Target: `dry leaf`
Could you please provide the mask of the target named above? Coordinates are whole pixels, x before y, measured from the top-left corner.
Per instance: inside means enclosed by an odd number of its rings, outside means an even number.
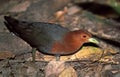
[[[64,69],[64,71],[58,76],[61,77],[77,77],[77,73],[76,72],[73,68],[74,67],[70,67],[69,65],[69,67]]]
[[[8,51],[1,51],[0,54],[0,59],[5,59],[10,58],[14,58],[15,56],[12,52]]]
[[[58,77],[58,76],[65,68],[65,66],[64,61],[50,61],[46,67],[45,70],[45,77]]]

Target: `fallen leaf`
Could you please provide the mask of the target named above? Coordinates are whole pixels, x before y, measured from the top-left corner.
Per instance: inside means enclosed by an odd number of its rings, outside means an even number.
[[[65,69],[65,61],[50,61],[46,67],[45,68],[45,77],[58,77],[61,72]]]
[[[66,68],[65,67],[64,72],[63,70],[59,76],[60,77],[77,77],[77,73],[76,72],[73,68],[73,67],[70,66]]]
[[[12,52],[8,51],[1,51],[0,54],[0,59],[3,59],[14,58],[15,56]]]

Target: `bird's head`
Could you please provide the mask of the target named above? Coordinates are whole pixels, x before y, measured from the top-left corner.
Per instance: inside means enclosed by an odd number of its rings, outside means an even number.
[[[73,39],[78,43],[82,43],[81,44],[89,42],[96,44],[100,44],[99,43],[95,38],[92,38],[92,35],[88,32],[84,30],[75,30],[77,31],[72,31],[71,36],[72,34]]]

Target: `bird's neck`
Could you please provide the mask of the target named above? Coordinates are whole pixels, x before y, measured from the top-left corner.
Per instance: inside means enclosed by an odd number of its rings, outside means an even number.
[[[76,51],[84,44],[78,39],[80,38],[76,38],[78,37],[73,33],[75,32],[71,33],[70,32],[65,36],[64,41],[64,46],[65,44],[64,48],[65,47],[71,51]]]

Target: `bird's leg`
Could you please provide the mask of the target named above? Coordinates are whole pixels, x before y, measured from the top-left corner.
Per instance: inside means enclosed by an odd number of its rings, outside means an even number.
[[[56,54],[58,55],[54,55],[56,56],[56,61],[59,61],[60,59],[60,55]]]
[[[35,56],[36,52],[36,48],[32,48],[32,61],[35,62],[35,58],[36,54]]]

